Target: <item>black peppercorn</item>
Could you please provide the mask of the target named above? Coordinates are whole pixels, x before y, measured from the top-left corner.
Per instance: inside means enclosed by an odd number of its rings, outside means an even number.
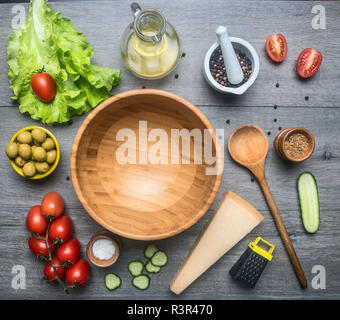
[[[224,63],[222,52],[219,45],[214,51],[211,56],[209,61],[210,71],[213,77],[217,82],[223,86],[228,87],[233,87],[235,88],[240,86],[246,82],[249,78],[252,72],[252,64],[249,58],[238,49],[235,50],[236,55],[240,63],[244,76],[244,78],[242,82],[236,85],[231,84],[228,80]]]

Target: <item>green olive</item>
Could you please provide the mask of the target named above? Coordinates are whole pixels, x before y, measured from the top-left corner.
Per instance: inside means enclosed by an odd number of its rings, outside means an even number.
[[[18,152],[20,157],[25,160],[29,160],[31,157],[32,151],[30,145],[26,144],[20,144],[18,150],[20,151]]]
[[[35,166],[33,162],[27,162],[23,167],[23,174],[27,177],[32,177],[36,174],[36,170]]]
[[[31,146],[32,153],[31,160],[34,161],[35,161],[34,154],[34,150],[38,147],[34,145]]]
[[[42,143],[42,147],[47,151],[49,151],[55,149],[55,144],[52,138],[48,138]]]
[[[17,137],[17,141],[23,144],[31,144],[32,142],[32,138],[31,133],[27,131],[24,131],[20,133]]]
[[[18,153],[18,147],[16,143],[9,143],[6,148],[6,153],[9,158],[13,159],[17,157]]]
[[[47,172],[49,169],[49,164],[46,162],[36,162],[35,165],[37,172],[42,174]]]
[[[15,164],[20,167],[24,167],[22,166],[27,162],[24,160],[19,156],[15,158]]]
[[[33,156],[34,160],[41,162],[46,161],[46,159],[47,155],[45,149],[41,147],[35,147],[33,152]]]
[[[46,135],[45,131],[40,128],[36,128],[31,131],[31,133],[33,138],[35,142],[39,143],[43,143],[46,139]]]
[[[56,150],[50,150],[52,151],[48,151],[47,154],[46,160],[49,164],[53,164],[56,160],[57,154]]]

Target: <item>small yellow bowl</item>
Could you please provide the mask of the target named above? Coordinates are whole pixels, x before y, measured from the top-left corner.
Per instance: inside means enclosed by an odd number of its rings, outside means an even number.
[[[31,177],[26,177],[23,173],[23,169],[15,164],[15,162],[11,159],[9,159],[10,163],[15,171],[20,175],[25,178],[35,180],[44,178],[51,174],[56,168],[59,162],[60,158],[60,149],[58,141],[50,131],[42,127],[38,126],[30,126],[23,128],[15,133],[12,138],[11,137],[10,143],[14,142],[19,134],[24,131],[30,131],[36,128],[39,128],[46,132],[46,133],[54,142],[56,147],[57,155],[56,159],[53,165],[46,173],[42,174],[37,174],[30,178]]]

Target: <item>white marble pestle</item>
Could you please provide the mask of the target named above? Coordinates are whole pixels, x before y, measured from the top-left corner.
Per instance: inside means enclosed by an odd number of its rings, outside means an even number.
[[[242,82],[244,78],[244,75],[241,67],[229,37],[226,26],[219,26],[216,30],[216,35],[218,39],[219,44],[221,48],[225,66],[226,68],[226,72],[228,79],[231,84],[236,85]]]

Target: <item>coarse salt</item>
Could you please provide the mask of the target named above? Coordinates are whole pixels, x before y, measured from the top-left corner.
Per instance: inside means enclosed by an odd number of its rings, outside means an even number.
[[[93,243],[92,247],[93,255],[98,259],[103,260],[107,260],[111,258],[115,255],[116,249],[115,245],[112,240],[104,239],[98,239]]]

